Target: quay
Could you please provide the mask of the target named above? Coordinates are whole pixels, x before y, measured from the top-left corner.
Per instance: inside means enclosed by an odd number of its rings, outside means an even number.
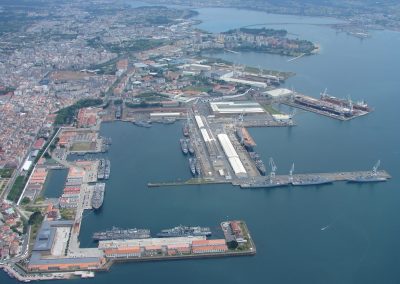
[[[372,110],[368,105],[363,102],[353,103],[350,99],[346,100],[330,96],[326,92],[322,93],[320,98],[315,98],[298,93],[294,92],[290,98],[281,101],[280,103],[293,107],[316,113],[325,116],[339,120],[346,121],[369,114]]]
[[[223,179],[202,178],[190,178],[192,179],[182,181],[164,182],[151,182],[147,184],[149,188],[154,187],[170,187],[174,186],[193,185],[216,184],[222,184],[231,183],[231,181]]]
[[[113,240],[100,241],[98,249],[103,252],[107,262],[100,269],[108,269],[116,262],[132,262],[170,260],[195,259],[198,258],[214,258],[238,256],[251,256],[256,254],[256,248],[245,221],[233,220],[230,221],[225,221],[221,223],[221,228],[224,234],[224,239],[209,239],[205,236],[196,236],[182,237],[135,239]]]
[[[220,178],[218,179],[191,179],[186,181],[172,182],[148,183],[148,187],[161,187],[191,185],[221,184],[225,184],[229,183],[235,186],[239,186],[242,188],[266,188],[271,187],[294,186],[320,185],[338,182],[370,183],[387,181],[392,178],[385,170],[380,170],[375,173],[372,171],[337,172],[329,173],[319,173],[284,175],[276,175],[272,179],[270,175],[266,176],[260,176],[247,178],[228,180]]]

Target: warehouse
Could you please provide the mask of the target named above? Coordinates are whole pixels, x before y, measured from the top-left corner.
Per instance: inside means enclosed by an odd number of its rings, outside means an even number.
[[[210,106],[214,114],[216,115],[221,114],[219,115],[228,114],[260,114],[265,113],[265,110],[261,107],[259,103],[255,102],[247,101],[231,101],[229,102],[210,102]]]
[[[226,134],[218,134],[218,139],[224,151],[225,155],[226,155],[231,166],[236,176],[240,178],[245,178],[247,177],[247,173],[240,159],[229,138]]]

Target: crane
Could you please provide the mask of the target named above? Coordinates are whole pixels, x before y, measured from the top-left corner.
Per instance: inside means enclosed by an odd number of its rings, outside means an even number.
[[[292,182],[293,180],[294,165],[294,163],[293,163],[291,168],[289,172],[289,181]]]
[[[275,177],[275,173],[277,169],[277,167],[274,162],[273,158],[271,157],[269,160],[269,164],[271,168],[270,179],[271,182]]]
[[[373,175],[377,175],[377,171],[380,165],[380,160],[378,160],[376,164],[374,166],[372,170]]]

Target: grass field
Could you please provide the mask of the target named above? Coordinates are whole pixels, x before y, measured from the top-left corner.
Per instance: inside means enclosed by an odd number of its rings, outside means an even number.
[[[78,143],[74,143],[71,148],[70,151],[87,151],[91,150],[91,143],[89,142],[76,142]]]

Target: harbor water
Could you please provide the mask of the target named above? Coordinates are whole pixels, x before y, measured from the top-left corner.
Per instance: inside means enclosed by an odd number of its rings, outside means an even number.
[[[94,232],[117,226],[124,228],[148,228],[154,234],[162,229],[182,225],[208,226],[215,230],[221,221],[228,219],[241,219],[246,221],[257,247],[257,256],[248,257],[120,264],[114,265],[109,272],[99,273],[91,280],[72,280],[67,283],[129,283],[133,281],[144,283],[235,283],[400,283],[400,239],[400,184],[398,170],[400,166],[400,141],[398,119],[400,81],[398,77],[400,33],[385,31],[374,31],[371,38],[363,40],[336,32],[323,24],[336,20],[276,15],[244,10],[207,8],[199,9],[200,29],[217,32],[248,25],[272,23],[268,27],[284,28],[294,35],[317,42],[321,47],[320,54],[289,61],[287,57],[254,53],[223,53],[211,55],[231,61],[262,68],[296,72],[296,76],[286,81],[286,86],[308,95],[317,97],[326,87],[331,95],[359,100],[364,99],[376,110],[370,114],[346,123],[298,110],[294,118],[298,126],[290,128],[265,128],[249,129],[265,163],[272,156],[278,167],[277,174],[287,174],[294,161],[296,173],[364,170],[371,169],[378,159],[393,178],[385,183],[363,185],[342,183],[323,186],[245,190],[228,185],[189,186],[148,189],[147,182],[182,180],[191,176],[187,160],[180,150],[179,139],[182,135],[181,124],[156,125],[151,128],[142,128],[123,122],[103,123],[100,135],[112,138],[113,143],[107,155],[111,162],[111,177],[106,183],[105,201],[99,212],[85,212],[80,237],[81,247],[94,247],[91,237]],[[5,274],[0,272],[0,283],[15,283]]]

